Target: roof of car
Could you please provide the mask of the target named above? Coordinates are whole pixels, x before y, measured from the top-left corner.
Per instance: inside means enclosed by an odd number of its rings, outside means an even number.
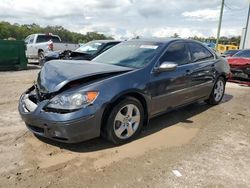
[[[196,42],[200,42],[198,41],[190,40],[190,39],[174,38],[143,38],[139,39],[133,39],[128,41],[134,41],[149,42],[164,43],[168,43],[174,41],[187,41]]]
[[[94,40],[94,42],[105,43],[109,43],[114,42],[118,43],[123,41],[115,40]]]

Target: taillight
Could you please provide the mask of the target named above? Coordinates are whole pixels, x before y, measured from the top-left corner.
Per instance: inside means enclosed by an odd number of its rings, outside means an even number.
[[[48,49],[52,51],[53,51],[53,42],[52,42],[48,44]]]

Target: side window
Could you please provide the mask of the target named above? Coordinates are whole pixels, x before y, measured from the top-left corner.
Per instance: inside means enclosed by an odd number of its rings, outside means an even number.
[[[197,43],[189,43],[189,45],[193,61],[194,62],[200,61],[202,60],[206,60],[213,59],[214,57],[212,53],[204,47],[201,45]]]
[[[185,43],[181,42],[177,42],[177,43],[170,44],[165,53],[161,58],[160,61],[160,63],[165,62],[173,62],[179,64],[177,65],[181,65],[186,64],[190,62],[190,57],[188,48],[187,48]]]

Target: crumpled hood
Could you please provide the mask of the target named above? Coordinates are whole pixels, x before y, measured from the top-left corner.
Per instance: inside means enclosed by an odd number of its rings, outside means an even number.
[[[51,93],[59,91],[60,89],[68,83],[75,80],[86,78],[92,76],[96,76],[101,75],[108,73],[126,72],[134,69],[130,68],[112,65],[107,64],[97,63],[90,61],[84,61],[62,60],[55,60],[46,63],[41,70],[38,76],[37,81],[40,92],[45,93]]]

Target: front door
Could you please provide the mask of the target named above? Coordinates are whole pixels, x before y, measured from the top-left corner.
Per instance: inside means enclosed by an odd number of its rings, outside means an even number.
[[[177,106],[184,104],[188,99],[189,88],[190,74],[192,65],[190,64],[191,58],[189,50],[185,42],[176,42],[169,45],[167,49],[157,64],[157,66],[164,62],[169,62],[174,63],[178,65],[176,69],[172,71],[162,72],[158,73],[152,71],[150,84],[149,88],[152,99],[151,111],[151,115],[155,115]]]

